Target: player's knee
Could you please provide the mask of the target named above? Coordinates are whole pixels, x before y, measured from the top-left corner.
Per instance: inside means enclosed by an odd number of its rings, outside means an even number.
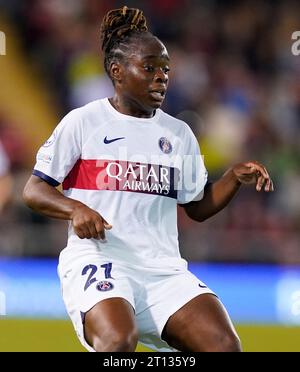
[[[124,352],[131,352],[135,351],[138,340],[138,335],[137,331],[134,329],[129,332],[120,332],[116,331],[111,334],[109,338],[109,349],[111,349],[107,351]]]
[[[222,352],[238,352],[242,351],[241,343],[239,337],[233,332],[227,332],[218,337],[217,343],[216,341],[215,344],[215,350],[213,351]]]
[[[95,351],[101,352],[105,351],[106,352],[131,352],[135,351],[137,345],[138,339],[138,333],[136,329],[134,329],[128,332],[124,332],[116,330],[112,330],[106,335],[102,335],[102,337],[95,337],[93,341],[93,347]]]

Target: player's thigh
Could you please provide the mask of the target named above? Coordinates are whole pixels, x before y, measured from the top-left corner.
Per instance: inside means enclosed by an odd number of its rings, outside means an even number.
[[[115,298],[109,298],[99,302],[85,314],[84,330],[86,341],[91,345],[95,345],[95,339],[100,340],[104,343],[108,343],[114,341],[118,341],[127,340],[131,338],[137,338],[137,329],[134,310],[130,303],[123,298],[117,297]]]
[[[135,323],[133,319],[135,302],[135,292],[139,290],[137,284],[130,279],[131,273],[124,267],[112,262],[108,262],[101,257],[92,255],[69,262],[68,265],[60,265],[59,274],[62,286],[63,297],[68,313],[70,316],[77,334],[84,347],[91,351],[94,350],[101,351],[109,348],[113,349],[114,345],[118,344],[126,349],[127,340],[131,340],[130,345],[134,344],[137,334]],[[126,327],[122,325],[123,319]]]
[[[190,301],[170,317],[164,328],[162,336],[171,346],[182,351],[241,351],[240,343],[237,334],[225,308],[216,296],[211,294],[203,294],[196,297]]]

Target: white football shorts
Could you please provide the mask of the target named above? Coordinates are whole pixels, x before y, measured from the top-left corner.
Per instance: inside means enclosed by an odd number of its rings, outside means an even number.
[[[85,340],[83,326],[84,314],[102,300],[115,297],[125,298],[134,308],[139,334],[139,342],[156,351],[175,351],[161,337],[162,332],[170,316],[191,300],[201,294],[208,293],[214,294],[209,288],[188,270],[182,270],[164,274],[161,270],[157,272],[141,267],[126,267],[119,263],[104,260],[92,254],[90,258],[83,257],[75,259],[66,266],[59,262],[58,273],[60,278],[63,298],[68,312],[78,337],[83,346],[90,351],[95,351]]]

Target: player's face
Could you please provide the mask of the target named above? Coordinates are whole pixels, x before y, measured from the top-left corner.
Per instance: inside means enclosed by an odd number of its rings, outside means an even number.
[[[148,39],[139,41],[133,45],[128,53],[128,57],[124,66],[124,70],[120,86],[120,92],[127,103],[131,105],[142,112],[151,114],[153,111],[161,106],[164,100],[168,84],[169,64],[169,58],[168,53],[164,45],[157,39],[153,37]]]

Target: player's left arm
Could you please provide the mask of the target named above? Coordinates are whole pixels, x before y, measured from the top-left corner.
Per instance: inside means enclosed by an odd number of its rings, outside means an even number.
[[[207,184],[204,190],[204,196],[200,201],[196,201],[181,205],[185,210],[188,216],[193,220],[201,222],[221,211],[230,201],[237,192],[242,184],[255,184],[258,192],[262,190],[266,192],[274,191],[273,183],[266,168],[261,164],[256,161],[251,161],[249,162],[236,164],[232,168],[228,169],[224,175],[216,182]]]

